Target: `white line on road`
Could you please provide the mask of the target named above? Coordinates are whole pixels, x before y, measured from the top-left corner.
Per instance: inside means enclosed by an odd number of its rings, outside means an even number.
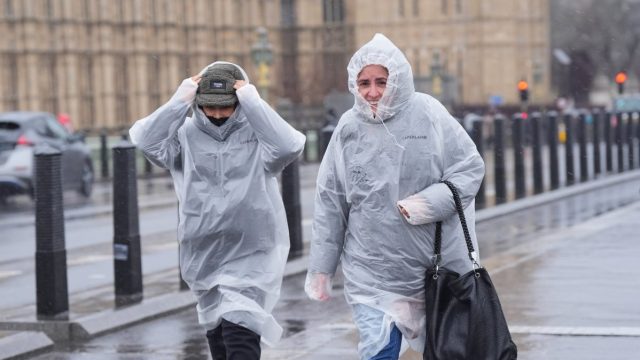
[[[553,335],[587,336],[606,336],[629,337],[640,337],[640,327],[578,327],[556,326],[519,326],[509,326],[511,332],[518,334],[530,334]]]
[[[15,276],[20,275],[24,272],[21,271],[0,271],[0,279],[7,278]]]

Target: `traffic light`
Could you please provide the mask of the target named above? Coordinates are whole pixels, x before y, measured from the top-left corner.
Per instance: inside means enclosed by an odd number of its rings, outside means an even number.
[[[627,76],[625,72],[623,71],[621,71],[617,73],[615,77],[615,82],[617,83],[618,87],[618,94],[621,95],[624,93],[624,84],[627,79]]]
[[[523,80],[520,80],[517,85],[521,102],[527,102],[529,97],[528,89],[528,85],[527,81]]]

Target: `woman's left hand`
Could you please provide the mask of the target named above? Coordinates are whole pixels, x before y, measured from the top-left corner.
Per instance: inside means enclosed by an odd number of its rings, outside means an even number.
[[[233,86],[235,90],[236,89],[237,90],[246,85],[246,81],[242,80],[236,80]]]

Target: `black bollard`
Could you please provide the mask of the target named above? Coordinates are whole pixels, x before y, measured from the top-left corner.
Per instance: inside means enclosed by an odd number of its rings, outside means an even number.
[[[302,255],[303,251],[302,232],[302,222],[300,196],[299,159],[296,159],[283,170],[281,178],[282,186],[282,195],[287,218],[290,240],[290,246],[289,259],[297,258]]]
[[[500,204],[505,203],[507,199],[506,186],[506,178],[504,152],[504,126],[505,118],[501,115],[497,115],[494,119],[494,175],[495,197],[495,204]]]
[[[635,133],[636,141],[638,145],[636,151],[637,149],[637,157],[639,160],[639,166],[640,164],[640,112],[635,112],[634,115],[635,120],[636,118],[636,122]]]
[[[617,150],[617,159],[618,169],[617,169],[619,173],[623,172],[625,168],[624,165],[624,134],[625,126],[622,112],[616,114],[617,121],[616,124],[615,139]]]
[[[63,202],[61,152],[48,146],[36,148],[34,174],[36,241],[35,265],[36,277],[37,318],[43,320],[67,320],[69,307],[65,240]]]
[[[320,134],[320,145],[319,158],[320,162],[322,160],[327,149],[334,130],[335,130],[335,125],[329,123],[321,129]]]
[[[100,135],[100,141],[101,145],[100,149],[101,167],[101,175],[103,179],[109,178],[109,162],[108,153],[107,134],[103,131]]]
[[[523,120],[522,116],[519,114],[514,114],[512,118],[512,143],[514,155],[514,168],[515,190],[515,197],[517,200],[526,196],[526,183],[524,157],[524,143]]]
[[[530,126],[531,128],[532,154],[532,163],[534,194],[539,194],[544,191],[543,174],[541,130],[541,115],[538,111],[531,114]]]
[[[634,133],[634,121],[632,112],[627,112],[627,122],[626,129],[627,127],[626,136],[626,140],[628,151],[628,170],[634,169],[635,165],[634,152],[634,139],[633,141]]]
[[[565,144],[565,163],[566,185],[569,186],[575,183],[574,151],[573,147],[574,141],[573,127],[574,119],[573,115],[569,113],[565,113],[563,117],[564,121],[566,135]]]
[[[558,114],[554,111],[547,112],[548,126],[547,140],[549,151],[549,162],[550,186],[551,190],[559,189],[559,171],[558,140],[558,124],[557,122]]]
[[[600,156],[601,158],[600,144],[601,146],[600,137],[600,132],[601,120],[602,112],[598,109],[592,109],[592,141],[593,145],[594,167],[594,174],[597,176],[602,172]]]
[[[131,304],[142,301],[142,275],[141,252],[139,229],[139,211],[137,199],[136,162],[136,147],[129,142],[123,141],[121,143],[113,147],[113,205],[114,227],[114,242],[113,246],[114,260],[114,271],[116,306],[121,306]]]
[[[484,160],[483,132],[483,123],[482,118],[478,118],[477,120],[473,122],[472,133],[472,138],[476,146],[478,152]],[[476,203],[476,207],[479,209],[486,207],[485,182],[484,177],[475,199]]]
[[[606,171],[611,173],[613,170],[613,162],[612,141],[612,136],[611,132],[612,128],[612,123],[615,118],[615,113],[610,112],[605,115],[604,120],[604,129],[605,149]]]
[[[588,171],[588,163],[587,140],[587,117],[588,113],[585,111],[581,111],[578,117],[577,132],[577,137],[579,148],[580,177],[580,181],[584,182],[588,181],[589,176]]]
[[[144,156],[143,155],[144,163],[144,173],[146,178],[150,178],[153,174],[153,167],[151,162]]]

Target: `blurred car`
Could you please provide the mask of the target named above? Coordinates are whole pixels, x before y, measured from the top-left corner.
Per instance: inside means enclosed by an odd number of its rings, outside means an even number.
[[[88,198],[93,190],[94,174],[90,150],[81,134],[71,134],[61,125],[53,114],[42,112],[6,112],[0,114],[0,198],[16,194],[23,194],[34,195],[34,154],[36,147],[46,145],[61,151],[62,189],[73,189]]]

